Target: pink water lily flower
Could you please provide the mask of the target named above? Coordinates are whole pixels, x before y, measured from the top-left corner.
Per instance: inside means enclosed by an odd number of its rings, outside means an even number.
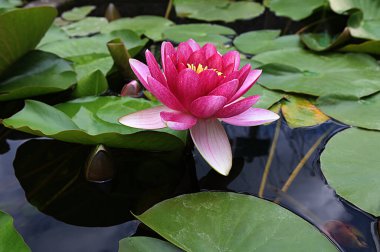
[[[252,70],[250,65],[248,64],[239,69],[240,61],[240,54],[236,51],[231,51],[223,55],[219,53],[214,45],[209,43],[201,47],[194,40],[190,39],[174,48],[170,42],[163,42],[161,48],[162,70],[151,52],[147,50],[145,54],[147,65],[135,59],[129,60],[132,69],[140,81],[163,105],[129,114],[121,118],[120,123],[130,127],[146,129],[156,129],[168,127],[174,130],[185,130],[190,129],[191,136],[196,147],[205,160],[218,172],[227,176],[232,166],[232,153],[230,144],[225,131],[220,121],[233,125],[244,126],[253,126],[271,122],[279,118],[277,114],[267,110],[251,107],[258,101],[259,96],[242,97],[253,85],[261,74],[261,70]]]

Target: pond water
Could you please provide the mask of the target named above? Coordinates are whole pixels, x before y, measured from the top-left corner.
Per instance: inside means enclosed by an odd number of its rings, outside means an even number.
[[[95,183],[86,181],[83,170],[92,147],[82,145],[65,143],[45,138],[37,138],[9,130],[4,138],[0,140],[0,157],[0,209],[9,213],[14,217],[16,227],[34,252],[52,251],[61,252],[91,251],[96,252],[117,251],[119,239],[133,235],[153,235],[150,231],[133,218],[129,211],[138,214],[164,199],[185,193],[196,192],[200,190],[224,190],[258,195],[264,169],[276,130],[278,131],[278,139],[264,192],[265,198],[279,203],[302,217],[320,229],[329,230],[331,235],[342,251],[378,251],[379,246],[376,228],[376,218],[359,210],[335,194],[334,190],[328,186],[320,169],[319,156],[329,138],[347,127],[332,121],[313,127],[290,129],[284,119],[278,124],[255,127],[237,127],[225,125],[233,147],[234,165],[229,176],[220,176],[207,165],[196,151],[176,152],[154,153],[117,149],[108,149],[109,157],[104,161],[115,173],[113,180],[103,183]],[[323,140],[304,164],[286,192],[280,191],[294,169],[319,138]],[[340,229],[340,237],[333,234]]]

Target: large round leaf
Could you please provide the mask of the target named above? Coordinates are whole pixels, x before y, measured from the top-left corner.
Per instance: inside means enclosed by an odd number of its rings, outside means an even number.
[[[294,252],[299,251],[337,251],[333,244],[309,223],[285,209],[273,203],[250,196],[233,193],[213,192],[200,193],[181,196],[161,202],[144,213],[137,218],[172,243],[186,251],[290,251]]]
[[[177,0],[173,3],[175,4],[176,14],[181,17],[185,17],[202,20],[209,21],[217,21],[232,22],[239,19],[250,19],[258,16],[264,11],[264,7],[258,3],[247,1],[241,1],[219,0],[194,0],[190,1],[186,0]]]
[[[87,17],[79,21],[62,27],[63,30],[70,36],[86,36],[100,32],[102,28],[104,28],[108,23],[107,19],[100,17]]]
[[[326,4],[326,0],[309,0],[305,1],[293,0],[264,0],[264,5],[268,7],[271,11],[275,12],[279,16],[285,16],[290,18],[294,20],[300,20],[307,17],[311,15],[314,10]]]
[[[14,64],[12,66],[12,70],[9,74],[5,76],[4,80],[0,82],[0,101],[16,99],[51,93],[66,90],[76,82],[74,71],[70,63],[60,58],[53,54],[40,51],[32,51],[24,56]]]
[[[90,5],[86,6],[76,7],[69,11],[62,13],[62,18],[69,21],[77,21],[83,19],[95,9],[96,7],[92,5]]]
[[[380,1],[374,0],[361,0],[329,0],[330,4],[332,10],[340,14],[350,13],[351,15],[348,21],[348,25],[351,35],[355,37],[376,40],[380,40],[380,32],[379,28],[380,24]]]
[[[380,67],[376,60],[369,55],[361,54],[334,54],[318,55],[299,49],[290,49],[286,50],[279,50],[262,53],[252,58],[264,64],[271,64],[263,67],[265,70],[263,75],[260,79],[260,84],[272,89],[276,89],[291,92],[302,93],[317,96],[329,95],[333,94],[340,95],[349,95],[355,97],[361,97],[372,94],[380,90]]]
[[[163,39],[162,34],[165,29],[170,26],[174,24],[173,22],[169,20],[162,17],[156,16],[139,16],[132,18],[126,18],[118,19],[110,23],[102,29],[102,33],[107,33],[118,30],[126,30],[124,29],[132,30],[137,33],[141,35],[142,34],[146,35],[149,38],[156,41]]]
[[[0,75],[13,63],[16,61],[26,53],[36,47],[39,42],[52,23],[57,12],[53,7],[38,7],[34,8],[17,9],[7,12],[0,15],[0,70]]]
[[[183,147],[186,136],[186,131],[173,131],[166,128],[161,130],[153,131],[146,131],[125,126],[118,123],[118,119],[127,114],[154,106],[154,104],[142,99],[136,99],[124,97],[86,97],[57,105],[53,107],[43,103],[30,100],[26,101],[24,109],[11,117],[3,120],[3,124],[7,127],[41,136],[46,136],[63,141],[86,144],[102,144],[113,147],[128,148],[144,150],[171,150]]]
[[[253,31],[241,34],[235,38],[234,43],[235,47],[240,51],[251,54],[256,54],[268,51],[279,50],[277,49],[287,48],[300,47],[299,39],[299,35],[293,35],[283,36],[279,37],[281,30],[261,30],[259,31]]]
[[[130,237],[120,240],[119,245],[119,252],[149,252],[153,251],[166,252],[178,252],[183,251],[178,248],[174,246],[167,242],[157,239],[149,237]]]
[[[380,119],[379,115],[380,101],[380,93],[374,95],[360,99],[353,97],[336,97],[332,96],[320,97],[317,101],[317,106],[325,113],[329,115],[337,120],[349,125],[370,129],[380,130]]]
[[[334,136],[327,144],[321,156],[321,168],[328,182],[337,192],[341,196],[367,212],[379,216],[380,214],[380,192],[379,183],[380,177],[379,160],[380,138],[380,133],[375,131],[370,131],[354,128],[350,128]]]
[[[13,221],[12,217],[7,214],[0,211],[0,251],[6,252],[8,251],[27,252],[31,251],[27,245],[25,243],[21,236],[18,234],[13,225]]]

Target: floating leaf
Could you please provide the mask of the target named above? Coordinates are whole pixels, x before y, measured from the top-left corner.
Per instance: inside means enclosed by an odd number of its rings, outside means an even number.
[[[360,44],[351,44],[347,45],[340,49],[340,51],[347,52],[367,53],[373,54],[380,55],[380,41],[366,41]]]
[[[168,242],[153,238],[149,237],[129,237],[119,241],[119,252],[130,252],[134,251],[145,252],[157,251],[162,252],[178,252],[183,251]]]
[[[364,210],[376,216],[380,216],[380,204],[378,180],[380,176],[380,170],[378,166],[378,157],[380,146],[380,133],[376,131],[370,131],[354,128],[350,128],[334,136],[327,144],[321,156],[321,168],[329,184],[335,189],[338,194],[352,203]]]
[[[298,96],[290,95],[286,95],[281,107],[282,112],[286,120],[288,125],[292,128],[313,126],[321,124],[327,121],[330,118],[323,113],[311,102],[307,99]]]
[[[305,1],[291,0],[264,0],[264,5],[274,12],[279,16],[285,16],[297,21],[305,18],[311,15],[315,9],[319,8],[327,4],[326,0],[309,0]]]
[[[179,17],[186,17],[200,20],[211,21],[218,21],[231,22],[235,21],[239,19],[251,19],[258,16],[262,14],[264,10],[264,7],[258,3],[247,1],[241,1],[219,0],[194,0],[190,1],[186,0],[175,0],[174,5],[175,5],[176,13]]]
[[[145,131],[138,129],[127,127],[118,123],[118,119],[127,114],[154,106],[154,104],[142,99],[136,99],[125,97],[112,97],[87,97],[56,105],[55,107],[39,102],[30,100],[26,101],[24,109],[11,117],[3,120],[3,124],[7,127],[41,136],[46,136],[63,141],[86,144],[103,144],[111,147],[128,148],[144,150],[171,150],[184,147],[186,135],[186,131],[172,131],[167,128],[155,131]],[[99,115],[104,112],[105,116]]]
[[[75,97],[94,96],[98,95],[102,93],[108,89],[108,84],[107,80],[101,70],[96,70],[79,80],[77,85],[72,95]]]
[[[349,31],[350,30],[346,29],[341,33],[335,37],[330,36],[328,33],[312,33],[302,34],[301,37],[302,42],[310,49],[316,51],[326,51],[337,47],[341,45],[347,41],[350,37]]]
[[[254,31],[243,33],[236,37],[233,43],[238,50],[245,53],[254,54],[286,48],[295,48],[300,47],[300,44],[298,35],[279,36],[281,32],[280,30],[262,30],[258,31]]]
[[[161,202],[137,217],[142,222],[175,245],[186,251],[244,251],[248,249],[252,251],[286,251],[337,251],[334,245],[310,224],[287,210],[275,204],[262,199],[240,194],[220,192],[202,192],[204,193],[190,194],[181,196]]]
[[[0,101],[4,101],[51,93],[62,91],[67,89],[76,82],[74,71],[70,63],[52,54],[40,51],[32,51],[11,66],[13,70],[9,75],[6,75],[4,80],[0,82]]]
[[[260,95],[260,97],[259,101],[255,104],[254,103],[254,107],[267,109],[277,102],[281,100],[284,96],[284,94],[282,93],[273,91],[263,87],[259,84],[255,84],[246,94],[245,96]]]
[[[108,72],[109,72],[113,65],[113,61],[112,57],[108,56],[107,57],[95,58],[96,59],[89,58],[88,61],[83,62],[74,64],[75,70],[77,74],[77,78],[79,82],[82,78],[88,77],[86,78],[88,78],[91,73],[97,70],[100,70],[102,74],[106,76]]]
[[[222,45],[230,41],[230,39],[222,35],[234,35],[235,31],[230,28],[224,26],[208,24],[185,24],[183,25],[179,25],[173,26],[169,28],[164,31],[164,38],[179,43],[185,41],[189,39],[193,39],[199,43],[204,44],[208,42],[213,43],[218,45]]]
[[[380,130],[380,119],[379,115],[380,101],[380,92],[371,96],[359,99],[354,97],[346,97],[332,96],[320,97],[317,101],[317,105],[323,112],[337,120],[349,125],[365,128],[369,129]]]
[[[20,0],[2,0],[0,3],[0,9],[5,9],[12,8],[22,5],[22,1]]]
[[[5,251],[3,252],[10,251],[25,252],[29,252],[31,251],[22,238],[15,229],[13,225],[13,220],[11,216],[7,214],[0,211],[0,251]]]
[[[80,37],[87,36],[92,34],[99,33],[108,23],[107,19],[99,17],[87,17],[77,22],[73,23],[72,23],[66,26],[61,27],[67,34],[68,35],[74,37]]]
[[[380,1],[372,0],[368,1],[348,0],[329,0],[331,9],[335,12],[339,14],[350,14],[350,17],[348,21],[348,25],[351,35],[355,37],[367,39],[380,40],[380,31],[378,28],[380,25]]]
[[[35,8],[28,8],[12,10],[0,15],[0,60],[0,75],[9,67],[26,53],[35,48],[52,23],[57,12],[53,7],[37,7]]]
[[[65,32],[59,27],[55,25],[52,25],[46,33],[40,42],[37,47],[38,48],[45,44],[47,44],[53,42],[65,40],[69,39],[69,38]]]
[[[266,87],[271,89],[282,90],[288,92],[302,93],[317,96],[329,95],[333,94],[340,95],[348,95],[356,97],[363,97],[374,93],[380,90],[380,67],[376,60],[369,55],[361,54],[332,54],[318,55],[299,49],[289,49],[285,50],[279,50],[262,53],[252,58],[262,63],[265,70],[263,75],[260,79],[260,83]]]
[[[83,19],[92,12],[95,8],[95,6],[91,5],[86,6],[76,7],[69,11],[67,11],[62,14],[62,18],[69,21],[77,21]]]
[[[126,18],[118,19],[114,21],[109,23],[107,26],[102,29],[102,33],[107,33],[118,30],[131,30],[141,35],[143,34],[154,41],[158,41],[163,39],[162,34],[165,29],[170,26],[175,24],[171,21],[159,16],[139,16],[132,18]]]

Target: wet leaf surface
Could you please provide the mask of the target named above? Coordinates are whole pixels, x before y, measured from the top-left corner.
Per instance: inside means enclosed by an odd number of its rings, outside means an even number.
[[[13,220],[11,216],[5,213],[0,211],[0,251],[8,251],[27,252],[31,251],[24,241],[23,239],[16,230],[13,225]]]
[[[264,5],[274,12],[279,16],[285,16],[290,18],[293,20],[300,20],[309,16],[313,13],[316,9],[326,5],[327,1],[325,0],[310,0],[306,1],[290,0],[264,0]]]
[[[178,252],[183,251],[168,242],[163,241],[158,239],[147,237],[137,236],[139,237],[131,237],[123,239],[119,242],[119,252],[129,252],[133,251],[146,252],[156,251],[165,252]]]
[[[93,11],[96,7],[92,5],[88,5],[88,6],[75,7],[69,11],[62,13],[62,18],[69,21],[78,21],[83,19]]]

